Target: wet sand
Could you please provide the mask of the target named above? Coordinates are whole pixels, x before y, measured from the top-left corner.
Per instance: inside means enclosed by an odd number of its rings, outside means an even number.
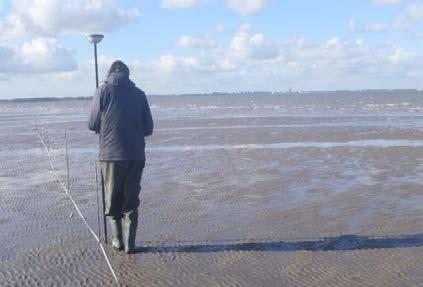
[[[213,97],[200,99],[151,99],[156,122],[156,133],[148,140],[147,163],[142,184],[140,219],[137,241],[138,254],[128,256],[106,247],[114,268],[123,286],[423,286],[423,169],[422,118],[414,111],[421,106],[420,100],[409,99],[411,109],[378,106],[376,111],[361,110],[345,114],[300,110],[295,106],[269,111],[279,100],[272,98],[252,103],[250,98],[225,99]],[[93,163],[96,157],[97,137],[86,132],[87,101],[71,101],[55,103],[4,104],[1,111],[0,182],[1,203],[0,218],[0,286],[116,286],[98,246],[51,174],[47,156],[31,126],[34,119],[47,124],[52,149],[53,161],[65,180],[64,129],[68,130],[71,174],[71,192],[93,229],[97,231]],[[220,102],[225,104],[210,106],[209,102]]]

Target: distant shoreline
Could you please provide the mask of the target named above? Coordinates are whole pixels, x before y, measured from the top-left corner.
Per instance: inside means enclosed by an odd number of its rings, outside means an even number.
[[[0,103],[24,103],[29,102],[27,103],[34,102],[51,102],[60,101],[79,100],[89,100],[93,98],[91,97],[66,97],[62,98],[56,97],[47,97],[43,98],[22,98],[4,99],[0,99]]]
[[[335,94],[342,95],[355,95],[353,94],[362,95],[375,95],[398,94],[398,93],[410,95],[423,95],[423,90],[417,89],[367,89],[363,90],[344,90],[322,91],[288,91],[278,92],[264,91],[242,92],[231,92],[233,93],[225,92],[199,93],[187,94],[153,94],[148,96],[159,96],[247,96],[256,95],[258,96],[275,95],[287,96],[292,95],[319,95],[326,94],[331,95]],[[42,98],[22,98],[4,99],[0,99],[0,103],[15,103],[38,102],[72,101],[75,100],[91,100],[92,97],[44,97]]]

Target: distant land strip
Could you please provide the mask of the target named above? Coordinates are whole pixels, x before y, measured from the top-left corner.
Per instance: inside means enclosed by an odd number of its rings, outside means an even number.
[[[149,96],[221,96],[238,96],[253,95],[260,96],[271,95],[292,96],[301,94],[304,95],[361,95],[369,96],[388,95],[416,95],[423,96],[423,89],[364,89],[362,90],[343,90],[321,91],[310,91],[294,90],[274,92],[272,91],[256,91],[234,92],[221,92],[176,94],[153,94]],[[33,102],[49,102],[58,101],[81,100],[91,100],[92,96],[85,97],[79,96],[81,97],[50,97],[26,98],[0,99],[0,103],[10,103]]]

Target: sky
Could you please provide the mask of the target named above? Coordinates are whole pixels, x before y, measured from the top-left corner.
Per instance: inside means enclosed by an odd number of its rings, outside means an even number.
[[[0,99],[39,97],[72,97],[91,96],[95,89],[93,47],[84,36],[91,33],[103,33],[105,37],[98,47],[100,80],[105,80],[107,69],[114,60],[119,59],[128,64],[133,81],[148,94],[166,94],[257,91],[371,89],[423,88],[423,1],[411,0],[191,0],[0,0]]]

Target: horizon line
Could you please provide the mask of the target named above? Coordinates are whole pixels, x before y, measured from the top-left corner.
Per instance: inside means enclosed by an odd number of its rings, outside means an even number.
[[[347,89],[333,90],[295,90],[291,89],[286,91],[245,91],[223,92],[216,92],[218,91],[210,92],[186,93],[177,93],[149,94],[149,96],[210,96],[239,95],[263,94],[268,95],[293,95],[304,94],[339,93],[362,93],[371,92],[375,93],[398,92],[407,92],[422,93],[423,89],[417,88],[400,88],[396,89],[359,89],[351,90]],[[92,96],[76,96],[74,97],[28,97],[20,98],[0,99],[0,103],[5,102],[33,102],[71,100],[87,100],[92,99]]]

